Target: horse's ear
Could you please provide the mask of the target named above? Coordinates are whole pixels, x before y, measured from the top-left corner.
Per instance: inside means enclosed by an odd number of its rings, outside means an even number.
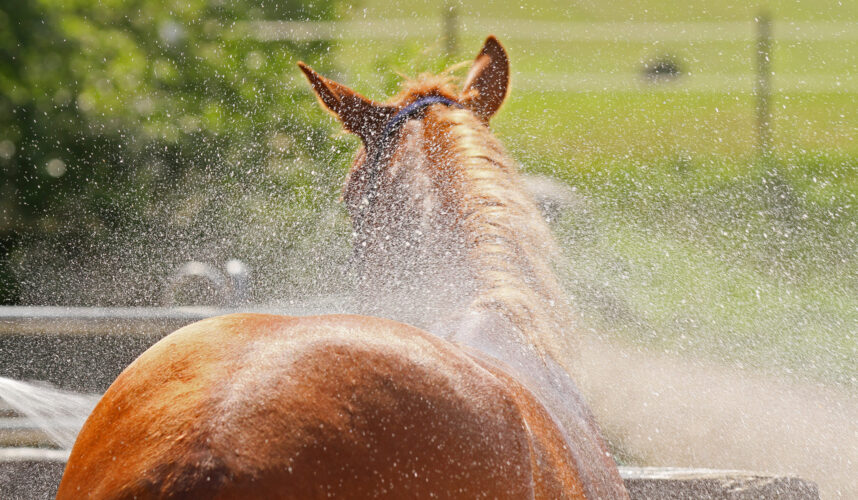
[[[482,49],[474,61],[464,83],[461,103],[468,107],[486,123],[497,111],[503,103],[508,91],[510,73],[508,56],[504,48],[494,36],[489,36],[486,40]]]
[[[298,62],[298,65],[307,78],[323,107],[335,115],[342,123],[346,130],[360,136],[365,145],[369,145],[380,132],[395,111],[392,107],[374,102],[343,85],[320,75],[302,62]]]

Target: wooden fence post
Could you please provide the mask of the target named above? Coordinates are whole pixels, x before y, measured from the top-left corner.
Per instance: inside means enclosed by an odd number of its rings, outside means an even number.
[[[771,84],[771,51],[772,47],[771,32],[771,21],[767,13],[762,13],[756,17],[757,38],[756,47],[756,80],[755,85],[758,143],[759,154],[763,157],[769,157],[772,151],[772,133],[771,129],[772,115],[770,106]]]
[[[458,48],[458,8],[450,2],[446,2],[443,8],[443,12],[442,16],[443,20],[443,39],[445,55],[448,59],[452,59],[456,56]]]

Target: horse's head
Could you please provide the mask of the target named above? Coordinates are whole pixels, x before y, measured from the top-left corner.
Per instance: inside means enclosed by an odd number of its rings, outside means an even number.
[[[324,108],[336,116],[346,130],[360,137],[363,145],[357,153],[342,195],[350,214],[357,237],[355,263],[375,281],[371,289],[387,288],[401,295],[396,283],[407,283],[411,290],[422,285],[428,285],[451,297],[468,289],[467,273],[454,271],[467,246],[458,224],[463,210],[456,205],[463,192],[450,184],[450,179],[464,163],[452,158],[460,147],[451,143],[447,117],[455,116],[474,129],[486,129],[488,122],[501,106],[506,96],[509,82],[509,62],[505,50],[495,38],[490,36],[475,59],[459,91],[447,75],[425,75],[405,83],[401,92],[386,103],[375,102],[342,85],[318,74],[303,63],[299,64]],[[452,292],[437,289],[437,283],[451,283]]]
[[[420,118],[425,109],[434,105],[448,106],[470,110],[485,126],[501,106],[506,96],[509,84],[509,61],[505,50],[494,36],[489,36],[475,59],[460,91],[456,90],[445,76],[423,75],[415,81],[406,82],[402,91],[385,103],[379,103],[365,97],[343,85],[321,76],[303,63],[299,64],[324,108],[338,118],[346,130],[359,136],[363,144],[357,154],[344,191],[344,198],[357,228],[366,222],[368,207],[377,197],[386,177],[401,175],[412,176],[414,172],[397,172],[397,162],[414,162],[415,158],[425,156],[414,150],[415,142],[407,140],[415,132],[411,119]]]

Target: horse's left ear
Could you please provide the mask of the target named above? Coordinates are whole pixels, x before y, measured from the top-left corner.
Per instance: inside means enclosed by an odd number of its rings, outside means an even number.
[[[463,87],[461,103],[468,107],[486,123],[497,111],[504,101],[508,91],[510,73],[508,56],[504,48],[494,36],[489,36],[486,40],[482,49],[476,58],[467,76]]]
[[[322,105],[340,120],[346,130],[360,136],[365,145],[369,146],[380,133],[387,122],[395,111],[392,107],[382,104],[376,103],[343,85],[320,75],[302,62],[298,62],[298,65],[307,78]]]

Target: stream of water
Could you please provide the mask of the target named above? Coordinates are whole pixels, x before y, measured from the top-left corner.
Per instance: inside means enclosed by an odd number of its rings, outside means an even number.
[[[34,427],[41,429],[60,448],[71,449],[78,433],[99,399],[100,395],[84,394],[61,390],[42,383],[28,383],[0,376],[0,399],[16,412],[28,418]]]

